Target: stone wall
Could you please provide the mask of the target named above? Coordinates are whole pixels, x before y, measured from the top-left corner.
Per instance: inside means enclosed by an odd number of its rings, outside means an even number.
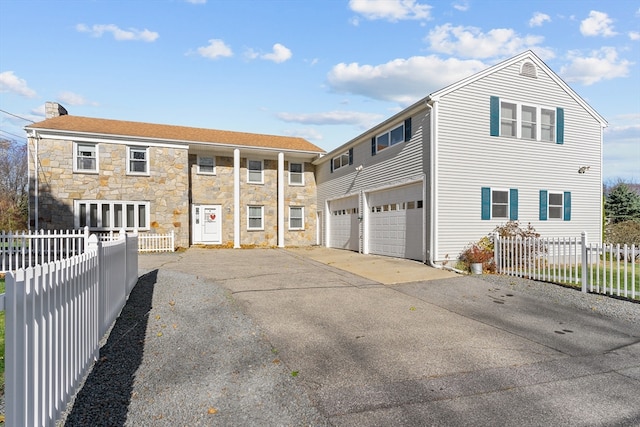
[[[73,173],[73,141],[43,139],[38,141],[38,178],[39,198],[38,229],[74,229],[73,205],[75,200],[142,201],[150,201],[150,223],[152,232],[165,233],[174,229],[177,247],[189,247],[189,206],[188,199],[189,183],[187,149],[180,149],[164,147],[149,147],[150,176],[135,176],[126,174],[127,146],[118,144],[98,144],[99,173]],[[31,225],[35,225],[34,158],[35,149],[34,141],[30,138],[30,199]]]

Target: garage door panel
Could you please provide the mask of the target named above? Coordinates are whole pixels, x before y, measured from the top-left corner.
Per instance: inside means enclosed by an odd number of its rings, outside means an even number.
[[[354,250],[359,250],[359,231],[358,208],[358,197],[350,197],[329,202],[330,216],[330,222],[329,226],[330,232],[329,246],[334,248]]]
[[[369,252],[375,254],[421,260],[422,256],[423,228],[423,209],[418,202],[422,200],[422,185],[416,185],[400,187],[370,194],[369,199],[370,212],[368,225],[369,229]]]

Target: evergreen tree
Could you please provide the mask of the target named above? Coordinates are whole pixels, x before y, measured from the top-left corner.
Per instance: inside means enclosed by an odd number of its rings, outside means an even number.
[[[634,191],[624,182],[618,182],[611,190],[607,196],[605,205],[608,218],[613,224],[631,220],[640,220],[640,194]]]

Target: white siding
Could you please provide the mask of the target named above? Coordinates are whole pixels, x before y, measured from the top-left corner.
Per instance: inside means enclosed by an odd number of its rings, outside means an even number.
[[[327,211],[328,201],[350,195],[359,195],[361,191],[371,191],[376,189],[418,180],[422,178],[427,169],[426,160],[423,154],[425,143],[423,139],[428,139],[429,131],[428,117],[423,114],[412,116],[412,136],[410,140],[393,146],[386,149],[374,156],[371,155],[371,137],[376,134],[364,135],[362,142],[353,147],[353,164],[339,169],[331,173],[330,166],[331,159],[316,167],[316,171],[318,195],[318,206],[322,208],[325,213],[325,229],[329,212]],[[362,171],[355,170],[362,165]],[[391,127],[400,123],[401,122],[396,122]]]
[[[601,127],[599,122],[585,110],[540,68],[536,79],[519,75],[519,63],[476,81],[442,97],[438,107],[438,248],[436,259],[457,258],[464,246],[491,232],[495,227],[505,222],[497,220],[481,221],[481,187],[517,188],[519,197],[519,221],[523,226],[530,222],[542,236],[580,236],[581,231],[588,231],[590,240],[599,240],[601,233]],[[564,107],[564,144],[490,136],[490,95],[535,105]],[[541,189],[556,191],[571,191],[571,221],[551,220],[539,221],[539,193]],[[587,173],[578,175],[578,168],[589,165]]]

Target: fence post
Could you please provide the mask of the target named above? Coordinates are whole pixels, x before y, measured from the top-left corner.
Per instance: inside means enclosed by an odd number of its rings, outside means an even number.
[[[581,267],[582,271],[581,272],[582,275],[581,280],[581,289],[583,293],[588,293],[588,269],[587,246],[587,232],[583,231],[581,234],[581,259],[582,257]]]
[[[496,273],[500,273],[501,269],[500,267],[501,265],[500,252],[499,248],[500,244],[500,236],[498,232],[494,232],[494,261],[496,265]]]

